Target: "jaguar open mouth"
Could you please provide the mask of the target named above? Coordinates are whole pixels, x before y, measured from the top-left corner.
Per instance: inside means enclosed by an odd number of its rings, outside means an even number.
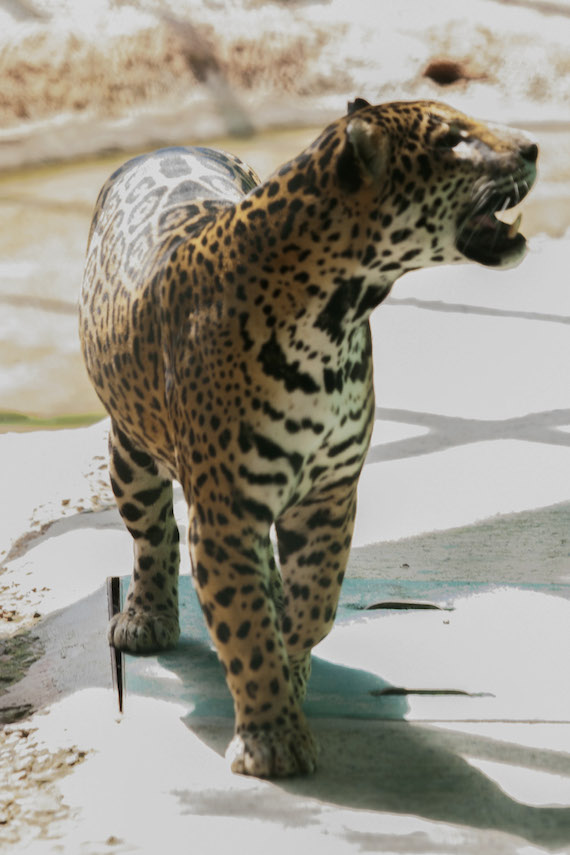
[[[512,266],[523,258],[526,248],[526,239],[519,231],[521,220],[521,214],[510,224],[503,222],[495,214],[509,210],[525,196],[530,186],[525,183],[524,190],[518,186],[513,196],[493,194],[486,204],[477,201],[459,220],[456,241],[456,246],[466,258],[487,266]]]

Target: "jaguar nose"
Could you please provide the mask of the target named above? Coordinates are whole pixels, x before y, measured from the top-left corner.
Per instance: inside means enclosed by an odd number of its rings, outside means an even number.
[[[529,163],[535,163],[537,159],[538,155],[538,146],[534,143],[524,143],[520,148],[520,153],[521,157]]]

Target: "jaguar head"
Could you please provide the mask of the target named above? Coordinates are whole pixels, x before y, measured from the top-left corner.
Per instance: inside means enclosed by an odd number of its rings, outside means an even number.
[[[521,214],[509,225],[501,219],[504,212],[517,205],[528,193],[536,178],[537,145],[522,132],[477,121],[441,103],[429,101],[399,102],[373,107],[361,98],[349,105],[343,163],[340,159],[339,179],[354,183],[355,175],[375,191],[374,204],[388,230],[388,242],[396,247],[401,237],[405,235],[405,257],[414,268],[469,260],[497,268],[509,268],[519,263],[526,253],[526,239],[520,231]]]

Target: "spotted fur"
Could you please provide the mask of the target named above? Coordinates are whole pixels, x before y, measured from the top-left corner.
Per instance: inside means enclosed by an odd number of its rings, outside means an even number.
[[[178,532],[172,509],[172,479],[180,480],[189,509],[189,547],[196,591],[235,703],[236,732],[227,754],[235,771],[264,776],[304,773],[315,769],[316,747],[300,707],[310,672],[310,651],[331,629],[349,553],[355,515],[357,483],[369,444],[374,411],[369,315],[406,270],[469,259],[504,268],[524,255],[525,239],[495,219],[494,212],[518,203],[534,180],[537,148],[520,134],[483,125],[441,104],[427,101],[373,106],[358,98],[344,117],[327,127],[311,146],[262,183],[237,157],[203,148],[169,148],[129,161],[110,177],[99,195],[91,230],[81,302],[81,332],[85,361],[94,386],[111,417],[110,474],[120,513],[134,541],[135,565],[124,612],[110,622],[109,641],[120,649],[141,653],[169,648],[178,641]],[[275,524],[280,570],[276,564],[269,536]]]

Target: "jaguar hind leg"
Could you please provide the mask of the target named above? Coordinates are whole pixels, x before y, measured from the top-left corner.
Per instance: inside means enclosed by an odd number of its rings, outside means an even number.
[[[133,653],[149,653],[173,647],[179,639],[178,599],[179,535],[173,512],[172,483],[161,476],[153,459],[137,448],[122,431],[112,424],[109,438],[111,483],[120,514],[134,542],[134,567],[124,610],[110,621],[108,633],[109,642],[116,648]]]

